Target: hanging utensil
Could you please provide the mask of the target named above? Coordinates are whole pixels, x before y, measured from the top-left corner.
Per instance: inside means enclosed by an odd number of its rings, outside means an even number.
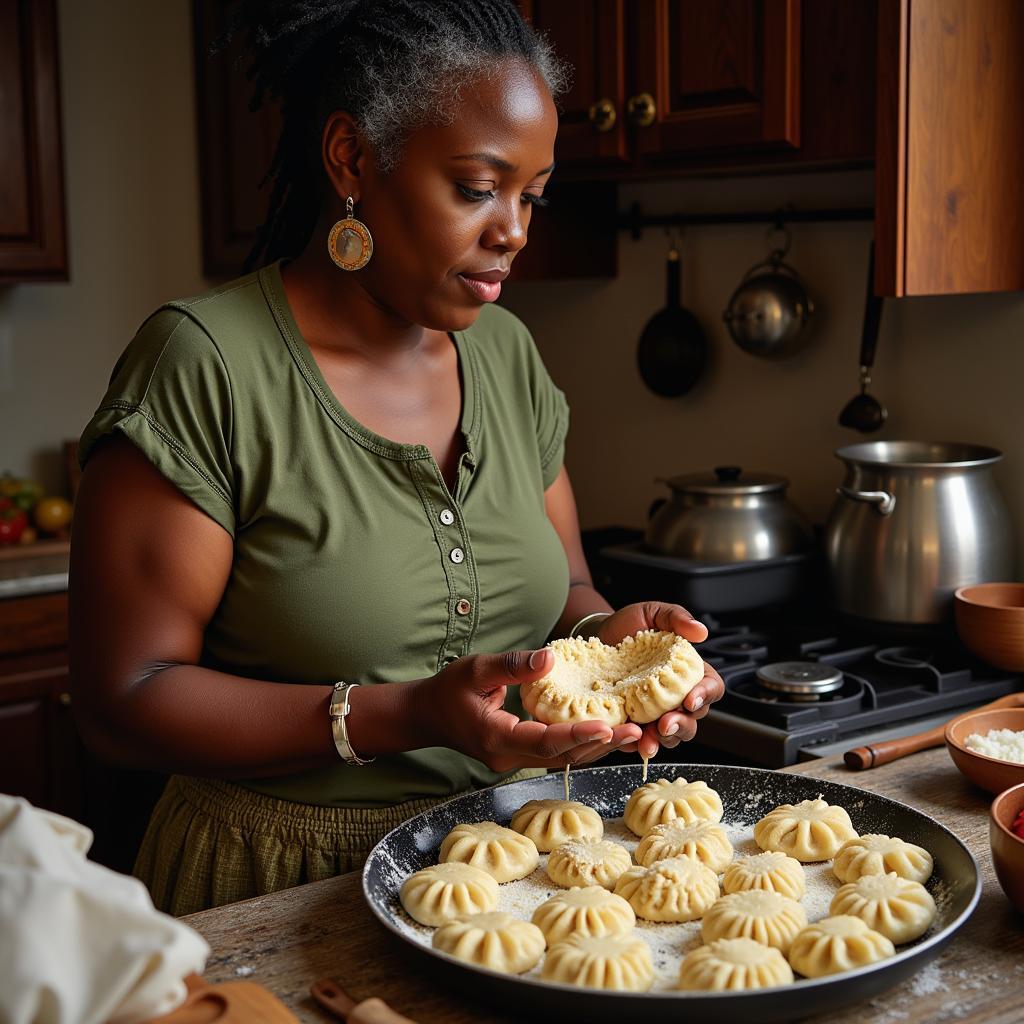
[[[701,375],[707,358],[707,342],[704,330],[694,314],[681,305],[681,263],[678,240],[672,239],[668,253],[666,267],[667,296],[666,307],[658,312],[649,320],[642,333],[637,350],[637,360],[640,373],[646,385],[656,394],[666,397],[678,397],[690,391]]]
[[[760,261],[749,269],[729,300],[723,319],[733,340],[748,353],[762,357],[777,358],[789,356],[802,349],[808,339],[807,323],[814,312],[813,303],[799,274],[783,260],[791,245],[791,235],[783,225],[778,224],[767,232],[771,252],[768,258]],[[772,248],[772,234],[782,232],[784,243]]]
[[[881,428],[887,417],[887,409],[873,396],[868,393],[878,337],[883,298],[874,294],[874,240],[870,248],[865,309],[860,356],[860,393],[852,398],[841,411],[838,422],[842,426],[864,433],[870,433]]]

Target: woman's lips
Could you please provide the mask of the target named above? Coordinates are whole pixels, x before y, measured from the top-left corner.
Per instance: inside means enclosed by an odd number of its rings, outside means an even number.
[[[465,285],[480,301],[487,302],[492,302],[496,300],[500,294],[501,288],[501,282],[488,282],[468,277],[462,274],[457,274],[459,278]]]

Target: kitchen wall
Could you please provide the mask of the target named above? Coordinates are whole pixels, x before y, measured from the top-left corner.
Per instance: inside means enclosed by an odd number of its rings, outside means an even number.
[[[618,279],[507,285],[502,301],[529,323],[554,378],[568,395],[574,414],[567,455],[584,525],[642,524],[648,503],[662,491],[653,478],[730,463],[789,476],[791,497],[815,522],[825,518],[842,471],[833,449],[860,437],[837,426],[837,412],[857,388],[857,364],[870,227],[867,223],[794,225],[790,261],[804,276],[818,306],[808,348],[786,362],[767,362],[744,353],[728,339],[720,314],[744,271],[766,253],[763,226],[691,228],[684,237],[683,298],[707,327],[714,358],[696,389],[681,399],[662,399],[646,390],[635,369],[635,345],[646,320],[664,304],[664,234],[652,229],[638,242],[621,235]],[[62,440],[77,436],[101,396],[113,362],[142,319],[164,299],[201,290],[199,208],[189,1],[139,4],[133,0],[59,1],[66,182],[71,261],[71,283],[0,287],[0,470],[38,475],[50,489],[63,487],[58,451]],[[995,445],[1007,453],[996,474],[1014,514],[1020,565],[1024,562],[1024,294],[902,300],[885,306],[873,389],[891,411],[881,436],[965,440]],[[787,201],[806,206],[871,204],[871,172],[644,184],[622,189],[621,207],[636,199],[650,212],[774,207]]]

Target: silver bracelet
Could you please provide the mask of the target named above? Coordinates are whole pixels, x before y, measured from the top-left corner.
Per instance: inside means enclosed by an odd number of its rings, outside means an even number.
[[[338,752],[347,765],[362,766],[372,763],[375,758],[361,759],[353,749],[348,737],[346,723],[346,717],[350,710],[348,699],[349,691],[359,684],[340,681],[335,683],[329,711],[333,739]]]
[[[599,611],[587,614],[576,623],[569,632],[569,638],[574,638],[579,637],[584,629],[593,623],[597,622],[601,622],[608,618],[612,613]],[[592,636],[597,635],[590,631],[587,635]]]

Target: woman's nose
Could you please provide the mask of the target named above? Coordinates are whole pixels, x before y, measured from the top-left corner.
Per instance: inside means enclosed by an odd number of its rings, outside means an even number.
[[[517,203],[502,204],[495,212],[495,216],[485,231],[483,243],[488,248],[494,248],[514,253],[523,248],[527,241],[529,211],[522,209]]]

